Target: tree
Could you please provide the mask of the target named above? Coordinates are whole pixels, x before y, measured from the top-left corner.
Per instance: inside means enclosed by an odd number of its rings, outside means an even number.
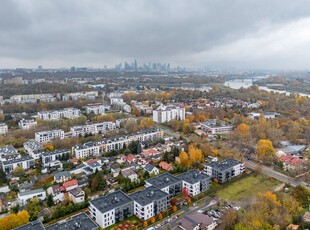
[[[238,213],[233,209],[229,209],[224,213],[224,217],[223,215],[221,226],[224,228],[222,229],[233,230],[235,225],[237,224],[238,220]]]
[[[191,163],[200,163],[204,161],[204,158],[201,150],[193,146],[189,146],[189,158]]]
[[[47,151],[52,151],[56,148],[50,143],[44,145],[44,150]]]
[[[147,221],[144,221],[143,223],[143,227],[146,228],[148,225]]]
[[[155,217],[152,217],[151,220],[152,225],[154,222],[155,224],[156,219],[155,221]]]
[[[190,162],[188,154],[183,150],[182,150],[179,155],[180,161],[180,163],[184,166],[189,166]]]
[[[52,207],[54,204],[54,202],[52,194],[49,194],[48,198],[47,199],[47,203],[48,207]]]
[[[274,155],[276,151],[273,147],[272,142],[269,140],[265,139],[261,139],[260,141],[259,139],[257,146],[257,150],[258,158],[261,159],[266,158],[264,157],[274,156]]]
[[[177,207],[178,206],[174,205],[172,207],[173,212],[176,212],[177,211]]]
[[[159,213],[158,215],[158,219],[161,220],[163,217],[162,213]]]
[[[137,131],[138,129],[138,125],[136,120],[134,119],[128,119],[124,127],[129,133],[132,133]]]
[[[0,168],[0,186],[1,186],[5,183],[7,183],[7,180],[6,175],[2,168]]]
[[[19,177],[21,177],[25,175],[25,171],[21,166],[17,166],[12,172],[13,175]]]
[[[23,210],[24,211],[21,211],[16,214],[11,214],[2,218],[0,218],[0,229],[3,230],[7,230],[14,229],[20,226],[28,223],[29,221],[29,215],[27,211]]]

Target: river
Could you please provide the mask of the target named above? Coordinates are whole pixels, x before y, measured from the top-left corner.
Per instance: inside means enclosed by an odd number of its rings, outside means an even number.
[[[248,88],[252,86],[254,81],[259,79],[266,78],[264,77],[257,77],[257,78],[239,79],[230,80],[225,82],[224,85],[234,89],[239,89],[243,87],[244,88]],[[287,95],[291,95],[289,94],[293,93],[285,90],[278,90],[269,88],[265,86],[258,86],[260,90],[264,90],[270,92],[281,93],[281,94],[285,93]],[[310,94],[307,94],[299,92],[293,92],[302,96],[306,96],[310,98]]]

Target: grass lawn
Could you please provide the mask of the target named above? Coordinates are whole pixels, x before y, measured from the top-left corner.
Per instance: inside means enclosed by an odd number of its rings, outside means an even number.
[[[137,225],[141,222],[134,216],[132,216],[120,222],[110,226],[104,229],[109,230],[132,230],[136,229],[136,225]]]
[[[260,174],[256,176],[253,175],[239,180],[233,183],[227,187],[219,190],[216,194],[216,195],[225,200],[239,200],[241,199],[254,197],[260,192],[264,193],[265,192],[269,191],[273,191],[277,186],[281,184],[281,182],[274,179],[261,174]]]

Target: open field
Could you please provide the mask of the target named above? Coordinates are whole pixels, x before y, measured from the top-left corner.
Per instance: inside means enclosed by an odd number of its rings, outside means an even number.
[[[254,197],[260,192],[272,191],[278,186],[282,183],[274,179],[261,174],[256,176],[253,175],[239,180],[233,183],[229,186],[223,189],[220,190],[215,194],[219,197],[225,200],[240,200],[246,198],[250,198]]]

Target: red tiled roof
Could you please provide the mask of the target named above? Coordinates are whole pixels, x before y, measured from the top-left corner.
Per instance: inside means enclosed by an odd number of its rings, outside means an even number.
[[[143,155],[146,156],[159,154],[159,152],[154,148],[146,150],[140,153]]]
[[[164,162],[160,162],[159,164],[159,168],[160,166],[163,170],[167,171],[171,171],[173,169],[172,165],[168,163],[163,161]]]
[[[78,185],[78,181],[75,179],[68,181],[63,183],[63,187],[66,189],[69,187],[76,185]]]
[[[289,155],[286,154],[281,156],[280,155],[279,159],[282,163],[283,162],[293,165],[300,165],[302,162],[302,160],[297,157],[296,157]]]

